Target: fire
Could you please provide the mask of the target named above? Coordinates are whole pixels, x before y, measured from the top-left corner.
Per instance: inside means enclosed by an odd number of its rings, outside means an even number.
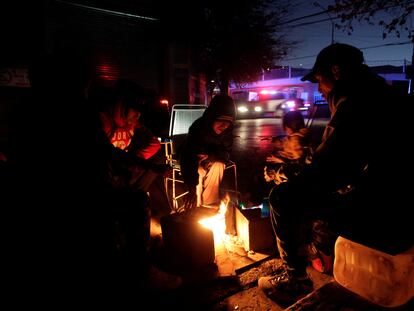
[[[225,223],[225,212],[226,214],[228,204],[230,200],[227,196],[225,200],[220,203],[220,206],[217,214],[213,216],[199,220],[199,223],[204,227],[209,229],[213,231],[215,246],[219,243],[224,239],[225,235],[226,224]]]
[[[199,220],[200,225],[212,231],[214,240],[215,263],[217,265],[220,276],[231,276],[236,274],[232,260],[229,256],[229,252],[236,253],[241,256],[245,256],[248,254],[244,251],[244,247],[243,243],[235,244],[240,240],[233,234],[234,230],[229,229],[235,224],[230,220],[233,216],[232,205],[228,205],[231,197],[227,196],[221,203],[217,213],[213,216]]]
[[[225,226],[225,221],[224,223],[225,218],[225,214],[227,209],[227,206],[228,202],[222,201],[220,205],[219,210],[217,214],[213,216],[199,220],[199,222],[202,226],[211,230],[214,231],[219,227]]]

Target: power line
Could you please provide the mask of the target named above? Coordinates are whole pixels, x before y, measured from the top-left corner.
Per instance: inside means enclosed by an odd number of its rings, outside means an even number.
[[[413,42],[407,41],[406,42],[392,43],[383,44],[381,45],[371,46],[360,48],[361,50],[375,48],[387,46],[392,46],[403,45],[410,44]]]
[[[336,17],[331,19],[329,18],[328,18],[320,20],[310,22],[300,23],[302,24],[297,24],[289,26],[290,28],[294,28],[299,27],[310,25],[323,22],[327,21],[336,20],[334,19],[339,19],[339,17]]]
[[[157,21],[157,19],[152,17],[144,16],[133,14],[122,12],[94,7],[71,2],[62,0],[55,0],[55,2],[68,5],[70,6],[77,7],[83,9],[100,13],[123,17],[140,19],[153,21]]]
[[[411,44],[410,40],[405,42],[393,43],[384,44],[380,45],[371,46],[360,48],[358,49],[363,50],[369,49],[382,47],[389,46],[393,46],[402,45]],[[289,61],[302,59],[309,58],[313,57],[313,58],[317,56],[318,55],[312,55],[308,56],[305,56],[293,58],[283,60],[285,61]]]
[[[292,19],[280,24],[281,25],[285,25],[294,22],[302,20],[321,15],[330,13],[334,13],[334,10],[326,9],[326,10],[308,15]],[[395,7],[402,6],[399,4],[393,4],[395,5],[391,5],[381,8],[373,9],[369,12],[373,13],[378,11],[385,10]],[[292,27],[304,26],[307,25],[317,23],[329,20],[332,20],[330,19],[325,19],[323,20],[315,21],[307,23],[300,24],[289,26]],[[414,3],[414,1],[410,1],[405,4],[410,4]],[[331,19],[338,19],[341,17],[335,17]],[[368,13],[366,12],[361,12],[364,13]]]
[[[315,13],[308,15],[292,19],[280,24],[280,25],[284,25],[289,24],[293,22],[298,21],[312,17],[313,17],[328,13],[329,10],[324,10],[326,11],[320,11],[322,12]]]

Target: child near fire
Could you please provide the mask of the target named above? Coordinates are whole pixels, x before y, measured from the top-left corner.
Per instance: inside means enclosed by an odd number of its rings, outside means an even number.
[[[273,152],[266,160],[268,164],[264,170],[264,177],[267,182],[273,181],[276,185],[270,190],[269,199],[272,207],[278,205],[276,192],[284,191],[284,186],[286,182],[295,178],[300,178],[300,174],[304,167],[312,161],[312,151],[310,130],[305,127],[304,119],[302,115],[299,111],[290,111],[284,115],[282,123],[286,136],[277,136],[274,140]],[[331,233],[327,228],[326,222],[319,220],[315,220],[312,224],[312,234],[307,248],[308,258],[312,265],[317,271],[325,273],[330,273],[332,268],[333,260],[333,247],[336,236]],[[271,219],[274,228],[276,220],[273,214],[275,212],[271,206]]]
[[[273,151],[271,155],[266,158],[267,165],[264,168],[264,177],[267,182],[273,181],[277,185],[288,181],[288,179],[298,175],[305,164],[309,164],[311,160],[312,154],[311,142],[309,129],[305,127],[304,119],[300,111],[290,111],[284,115],[282,123],[283,129],[286,135],[278,136],[273,139]]]

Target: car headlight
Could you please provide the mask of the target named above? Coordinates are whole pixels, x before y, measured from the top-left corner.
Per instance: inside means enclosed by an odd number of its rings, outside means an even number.
[[[295,107],[295,101],[290,100],[286,102],[286,105],[290,108],[291,108]]]

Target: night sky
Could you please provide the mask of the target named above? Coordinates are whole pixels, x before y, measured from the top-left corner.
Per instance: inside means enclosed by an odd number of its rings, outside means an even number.
[[[382,27],[377,25],[360,24],[357,20],[353,23],[354,29],[353,33],[349,35],[345,32],[341,30],[335,29],[334,34],[334,41],[353,45],[363,50],[366,63],[371,66],[389,65],[398,66],[403,66],[404,59],[411,63],[413,51],[413,44],[409,43],[408,32],[402,32],[401,37],[397,38],[395,35],[391,34],[385,39],[382,38]],[[326,13],[321,15],[293,22],[289,24],[288,38],[301,42],[286,60],[282,61],[282,65],[289,65],[295,67],[311,68],[318,52],[324,47],[331,43],[331,21]],[[300,0],[297,7],[287,19],[288,20],[305,16],[322,11],[324,10],[320,7],[313,5],[314,1],[306,0]],[[334,2],[333,0],[319,0],[318,3],[325,8],[330,4]],[[303,26],[293,27],[291,26],[325,19],[329,19],[326,21]],[[408,23],[408,26],[414,27],[414,15]],[[330,17],[336,17],[332,13]],[[399,43],[408,43],[406,44],[397,44]]]

